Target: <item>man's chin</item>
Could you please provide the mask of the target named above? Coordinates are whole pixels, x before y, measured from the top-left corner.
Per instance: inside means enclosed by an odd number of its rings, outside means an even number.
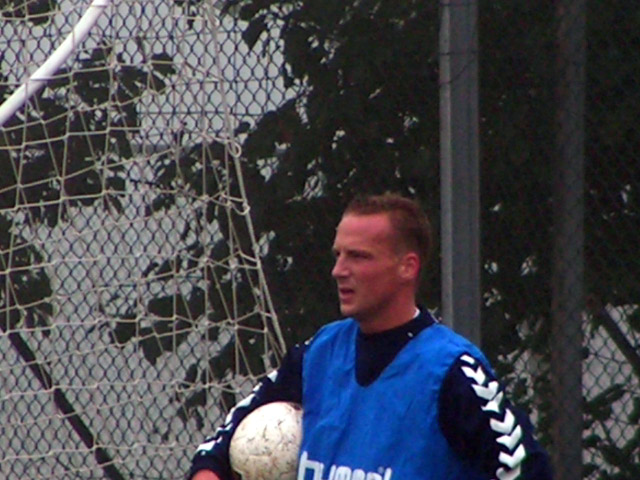
[[[340,311],[343,317],[350,317],[354,316],[357,312],[357,309],[350,305],[340,304]]]

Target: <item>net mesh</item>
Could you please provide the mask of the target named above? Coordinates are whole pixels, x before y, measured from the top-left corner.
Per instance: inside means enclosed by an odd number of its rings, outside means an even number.
[[[0,405],[3,420],[0,438],[0,476],[4,478],[183,478],[195,446],[259,377],[277,365],[284,346],[261,267],[261,257],[268,252],[269,237],[254,236],[242,178],[240,143],[247,121],[283,98],[284,92],[270,71],[277,62],[267,51],[260,57],[241,48],[233,15],[222,17],[213,5],[188,1],[111,1],[85,40],[39,92],[6,122],[0,134]],[[46,60],[77,23],[89,5],[80,1],[0,2],[3,28],[0,37],[0,98],[7,97]],[[273,93],[257,105],[255,90],[271,86]]]

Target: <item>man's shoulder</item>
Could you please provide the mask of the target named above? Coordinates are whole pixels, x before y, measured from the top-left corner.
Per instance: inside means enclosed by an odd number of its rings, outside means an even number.
[[[482,351],[472,342],[462,335],[456,332],[448,326],[441,323],[435,323],[421,332],[417,339],[416,345],[420,348],[417,349],[420,355],[427,356],[433,361],[434,357],[438,359],[446,365],[444,366],[450,366],[463,355],[467,355],[481,361],[482,363],[487,364],[486,359]]]
[[[318,329],[313,336],[304,343],[304,359],[308,358],[321,351],[330,352],[338,350],[346,350],[350,349],[352,344],[355,344],[355,338],[357,334],[358,324],[354,319],[348,318],[344,318],[327,323]]]
[[[341,318],[343,319],[333,320],[319,328],[316,332],[307,342],[308,346],[328,338],[343,335],[351,335],[357,333],[358,326],[357,322],[352,318]]]

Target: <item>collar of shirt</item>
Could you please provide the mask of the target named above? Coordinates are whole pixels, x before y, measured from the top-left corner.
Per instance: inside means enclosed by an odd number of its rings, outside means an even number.
[[[424,329],[436,322],[428,311],[424,308],[418,310],[416,316],[411,320],[395,328],[382,332],[371,334],[358,333],[356,341],[356,379],[359,385],[365,386],[374,382],[382,372],[393,360],[398,353],[407,343]]]

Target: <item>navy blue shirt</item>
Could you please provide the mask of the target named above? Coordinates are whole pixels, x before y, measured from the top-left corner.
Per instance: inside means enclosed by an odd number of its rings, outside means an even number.
[[[477,361],[473,370],[469,366],[469,356],[462,355],[450,368],[443,383],[437,408],[440,427],[451,447],[463,460],[471,463],[489,479],[496,478],[496,472],[511,472],[508,480],[550,480],[552,476],[548,456],[534,438],[532,426],[528,418],[511,404],[493,373]],[[302,404],[302,367],[306,345],[295,345],[288,353],[277,372],[266,377],[257,385],[253,392],[230,412],[225,422],[212,437],[199,447],[193,459],[190,476],[203,469],[213,470],[224,480],[232,480],[228,457],[229,442],[236,427],[249,412],[261,405],[274,401],[289,401]],[[435,323],[434,319],[425,309],[416,318],[394,329],[374,334],[359,333],[356,339],[356,380],[362,387],[373,383],[404,346],[421,331]],[[500,408],[491,409],[491,401],[500,403]],[[478,386],[478,377],[482,377],[484,388]],[[520,472],[516,477],[513,472]]]

